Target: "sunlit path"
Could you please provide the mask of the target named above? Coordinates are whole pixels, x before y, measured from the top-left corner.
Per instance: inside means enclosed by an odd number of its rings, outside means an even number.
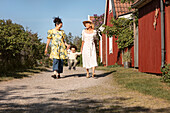
[[[137,92],[130,91],[126,89],[121,87],[115,83],[112,77],[116,71],[107,72],[101,71],[96,70],[97,78],[86,78],[85,68],[77,67],[77,71],[71,70],[65,67],[64,72],[61,79],[54,79],[50,76],[54,73],[52,71],[40,73],[23,79],[18,79],[6,82],[0,82],[0,112],[3,113],[99,113],[97,112],[103,113],[107,112],[108,113],[127,113],[131,112],[136,113],[142,112],[143,113],[154,112],[152,113],[159,112],[163,112],[168,113],[170,106],[166,101],[149,96],[144,95]]]

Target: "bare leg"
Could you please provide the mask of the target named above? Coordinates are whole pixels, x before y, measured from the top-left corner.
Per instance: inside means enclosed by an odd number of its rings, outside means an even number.
[[[89,78],[90,77],[89,73],[89,69],[86,69],[87,74],[86,77]]]
[[[54,75],[57,75],[57,71],[54,71]]]
[[[95,67],[93,67],[92,70],[92,77],[96,76],[95,75]]]
[[[50,76],[53,77],[55,79],[56,79],[57,73],[57,71],[54,71],[54,75]]]
[[[78,60],[74,59],[74,63],[73,67],[76,67],[77,63],[77,61]]]

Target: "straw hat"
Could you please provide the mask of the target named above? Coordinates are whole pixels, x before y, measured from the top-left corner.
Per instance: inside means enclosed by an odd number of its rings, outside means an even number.
[[[92,24],[92,21],[88,21],[90,20],[86,21],[83,21],[83,24],[86,28],[85,24],[88,23]]]

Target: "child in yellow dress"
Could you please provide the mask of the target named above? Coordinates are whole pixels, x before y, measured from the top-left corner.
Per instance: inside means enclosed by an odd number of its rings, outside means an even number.
[[[66,46],[68,47],[69,45],[64,41],[65,37],[65,33],[64,30],[61,30],[62,26],[62,22],[60,18],[59,17],[55,17],[53,22],[55,23],[55,28],[53,29],[48,30],[47,42],[45,50],[45,54],[47,54],[48,50],[48,47],[51,40],[52,39],[51,49],[50,58],[53,59],[53,67],[54,75],[51,76],[54,78],[60,78],[60,73],[64,72],[63,71],[63,59],[67,59],[67,50]]]

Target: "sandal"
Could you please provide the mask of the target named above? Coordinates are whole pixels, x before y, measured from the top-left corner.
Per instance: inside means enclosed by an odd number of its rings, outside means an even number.
[[[96,76],[94,72],[92,75],[92,78],[96,78]]]
[[[95,76],[94,72],[92,75],[93,79]]]
[[[90,78],[90,75],[88,74],[87,73],[86,78]]]

